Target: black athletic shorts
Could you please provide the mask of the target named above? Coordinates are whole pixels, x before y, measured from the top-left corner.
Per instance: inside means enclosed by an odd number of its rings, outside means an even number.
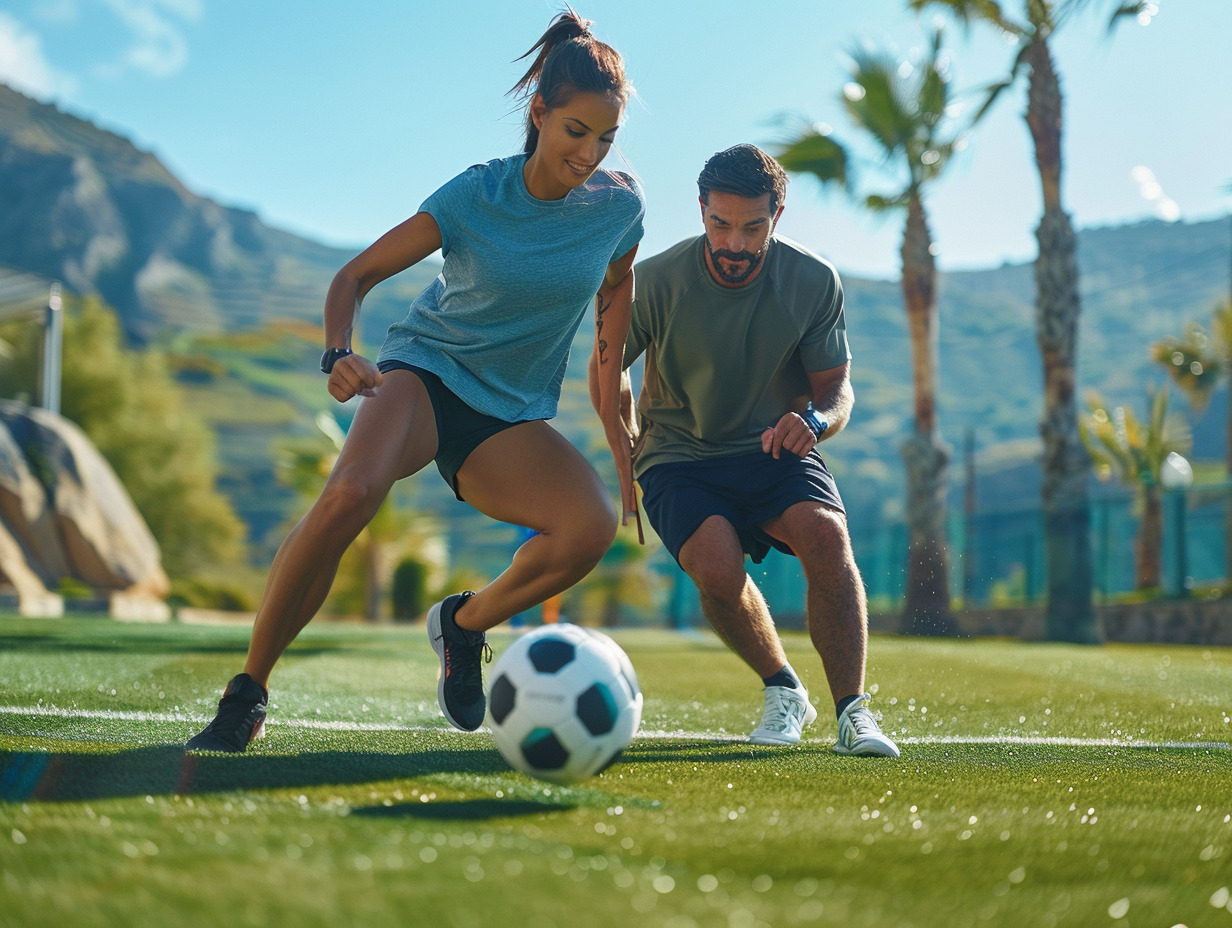
[[[453,490],[458,500],[463,500],[457,485],[457,472],[473,450],[488,438],[519,423],[502,420],[476,411],[449,389],[434,372],[397,360],[384,360],[377,365],[382,374],[395,369],[407,370],[418,376],[425,386],[433,407],[438,437],[438,449],[435,460],[438,470]]]
[[[778,460],[763,452],[699,461],[669,462],[652,466],[637,480],[643,492],[643,504],[652,527],[678,563],[681,547],[711,515],[723,516],[736,529],[743,551],[759,564],[771,547],[791,555],[790,547],[770,537],[759,527],[762,522],[777,517],[797,502],[818,501],[837,511],[845,512],[835,481],[816,449],[802,458],[784,450]]]

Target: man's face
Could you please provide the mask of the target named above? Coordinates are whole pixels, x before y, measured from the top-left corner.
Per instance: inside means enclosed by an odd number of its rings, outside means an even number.
[[[701,201],[702,215],[706,238],[706,262],[713,278],[722,285],[732,287],[744,286],[755,279],[761,268],[770,237],[782,209],[771,211],[769,192],[753,199],[728,192],[711,191],[708,202]]]

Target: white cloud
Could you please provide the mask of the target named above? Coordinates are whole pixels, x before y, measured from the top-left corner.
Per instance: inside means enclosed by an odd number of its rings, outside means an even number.
[[[133,69],[154,77],[168,77],[180,71],[188,61],[188,43],[183,26],[200,20],[203,10],[202,0],[105,0],[106,5],[128,29],[131,35],[131,43],[123,54],[120,69]]]
[[[43,100],[71,94],[76,88],[76,81],[72,76],[60,71],[51,64],[44,54],[40,37],[8,13],[0,11],[0,80],[18,90]]]

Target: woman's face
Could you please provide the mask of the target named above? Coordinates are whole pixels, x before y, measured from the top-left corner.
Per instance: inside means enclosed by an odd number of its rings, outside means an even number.
[[[549,109],[537,93],[531,103],[531,117],[539,131],[538,142],[525,167],[524,176],[528,191],[536,198],[546,200],[560,199],[585,182],[604,159],[614,141],[624,107],[619,100],[607,94],[578,91],[557,108]]]

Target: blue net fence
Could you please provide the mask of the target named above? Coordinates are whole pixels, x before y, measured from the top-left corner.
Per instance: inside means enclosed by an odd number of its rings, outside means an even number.
[[[1026,605],[1045,601],[1047,584],[1043,519],[1038,507],[999,511],[953,512],[949,514],[948,533],[951,595],[955,603],[978,607]],[[1232,509],[1231,483],[1166,492],[1163,497],[1162,585],[1165,595],[1178,596],[1227,583],[1226,522]],[[1140,529],[1140,502],[1133,493],[1100,488],[1091,496],[1091,545],[1095,602],[1109,601],[1136,589],[1135,544]],[[907,531],[903,523],[851,525],[853,549],[867,589],[871,612],[892,613],[901,607],[906,573]],[[798,624],[805,611],[806,585],[798,560],[772,551],[761,564],[745,563],[780,624]],[[669,624],[684,627],[704,623],[694,586],[670,557],[654,558],[652,567],[664,590],[664,608]]]

